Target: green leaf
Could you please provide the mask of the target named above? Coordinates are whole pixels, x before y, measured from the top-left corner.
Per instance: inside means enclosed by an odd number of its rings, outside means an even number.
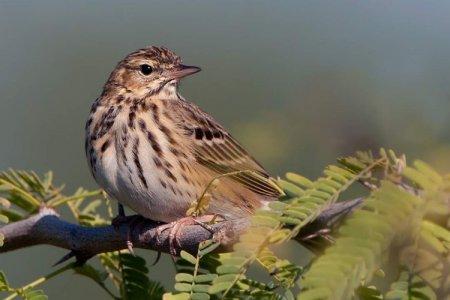
[[[48,172],[44,174],[44,177],[42,181],[42,184],[45,190],[48,190],[50,187],[52,183],[53,177],[53,173],[52,171],[48,171]]]
[[[148,295],[148,299],[162,299],[165,292],[166,292],[164,287],[161,284],[161,283],[154,281],[150,281],[149,284]]]
[[[222,265],[217,268],[217,273],[220,274],[235,274],[239,272],[240,268],[239,266],[229,265]]]
[[[233,274],[228,274],[220,275],[214,280],[214,284],[220,283],[229,282],[233,281],[236,277],[236,274],[232,273]]]
[[[403,171],[403,175],[407,178],[421,187],[421,188],[426,189],[433,189],[436,185],[432,180],[425,175],[421,173],[415,169],[410,167],[406,167]]]
[[[230,287],[230,283],[228,282],[219,282],[221,283],[213,284],[209,289],[209,294],[216,294],[226,290]]]
[[[22,214],[15,210],[11,208],[7,209],[1,209],[0,207],[0,214],[7,216],[10,222],[15,222],[23,219],[24,216]]]
[[[441,175],[440,175],[430,166],[426,163],[422,161],[418,160],[415,160],[413,164],[420,172],[429,178],[429,179],[438,184],[442,184],[443,180]]]
[[[194,292],[203,293],[207,293],[210,286],[211,285],[201,284],[197,284],[195,285],[194,285],[192,289]]]
[[[288,181],[283,180],[278,178],[277,183],[282,189],[286,194],[289,197],[294,197],[303,195],[304,191],[303,189],[302,189],[298,186]]]
[[[146,266],[146,262],[143,258],[136,255],[131,254],[127,253],[121,253],[120,256],[121,261],[123,265],[129,268],[137,270],[144,273],[148,273],[148,269]]]
[[[181,292],[190,292],[191,290],[191,286],[193,285],[186,283],[176,283],[175,286],[175,290]]]
[[[24,291],[23,294],[24,299],[29,300],[47,300],[48,298],[44,293],[42,290],[32,290],[31,289]]]
[[[186,293],[179,293],[175,294],[171,293],[167,293],[163,295],[163,300],[190,300],[190,294]],[[157,299],[156,297],[155,299]]]
[[[186,282],[191,283],[194,279],[193,275],[186,273],[177,273],[175,277],[175,280],[178,282]]]
[[[83,214],[89,214],[95,212],[98,207],[102,204],[102,201],[99,199],[98,199],[90,202],[82,211]]]
[[[9,288],[9,284],[7,280],[6,276],[3,271],[0,271],[0,291],[7,291]]]
[[[123,291],[125,299],[145,299],[149,298],[149,294],[151,287],[150,281],[147,276],[148,270],[145,264],[145,260],[138,256],[134,256],[130,254],[122,254],[122,252],[119,256],[120,266],[120,270],[122,277],[122,282],[121,291]]]
[[[197,283],[201,283],[210,282],[217,278],[219,276],[216,274],[201,274],[196,276],[195,281]]]
[[[210,243],[209,245],[205,247],[202,245],[200,245],[200,249],[201,249],[198,254],[199,254],[200,258],[201,257],[213,251],[220,246],[220,243]]]
[[[0,214],[0,222],[3,223],[7,223],[9,222],[9,218],[6,216],[2,214]]]
[[[312,188],[313,186],[313,182],[307,178],[298,174],[289,172],[287,173],[286,174],[286,178],[296,184],[301,186],[305,188]]]
[[[206,300],[210,299],[210,296],[206,293],[193,293],[191,296],[191,300]]]
[[[194,265],[196,264],[197,260],[194,256],[187,252],[183,250],[180,253],[181,258],[182,258],[187,261]]]

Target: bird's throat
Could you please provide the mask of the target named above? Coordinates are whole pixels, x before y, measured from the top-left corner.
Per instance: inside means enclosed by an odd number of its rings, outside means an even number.
[[[177,100],[179,99],[178,88],[178,82],[175,80],[173,80],[164,85],[164,86],[160,91],[158,94],[158,98],[172,100]]]

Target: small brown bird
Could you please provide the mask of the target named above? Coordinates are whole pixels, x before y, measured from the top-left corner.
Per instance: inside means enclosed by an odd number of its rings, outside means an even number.
[[[200,197],[209,183],[215,178],[220,175],[241,170],[251,171],[221,178],[217,187],[211,190],[211,202],[206,213],[219,215],[226,219],[245,217],[252,213],[255,209],[280,196],[280,190],[271,182],[267,173],[220,124],[194,104],[183,98],[178,92],[179,80],[200,71],[198,67],[183,65],[179,57],[165,47],[148,47],[136,51],[125,57],[114,69],[104,87],[102,94],[93,104],[86,126],[85,150],[93,176],[100,186],[113,198],[145,217],[156,221],[171,222],[183,218],[192,202]]]

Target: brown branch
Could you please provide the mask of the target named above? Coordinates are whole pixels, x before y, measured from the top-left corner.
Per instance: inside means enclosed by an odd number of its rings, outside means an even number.
[[[119,250],[127,248],[126,237],[128,236],[134,247],[154,250],[168,253],[170,249],[169,244],[169,233],[172,225],[163,224],[146,219],[136,222],[136,217],[130,217],[116,229],[114,226],[88,227],[70,223],[61,219],[53,209],[43,208],[39,213],[26,219],[8,224],[0,228],[0,232],[4,237],[4,244],[0,249],[0,253],[41,244],[46,244],[71,250],[71,256],[76,256],[78,261],[82,262],[97,254],[107,252]],[[200,242],[213,238],[221,243],[224,248],[229,248],[236,240],[241,232],[245,230],[249,224],[248,218],[229,221],[222,221],[213,225],[209,228],[196,224],[183,226],[179,233],[179,245],[177,245],[177,253],[182,250],[195,253]],[[328,227],[335,221],[337,216],[346,214],[360,204],[363,199],[357,199],[341,203],[337,203],[326,210],[312,223],[306,226],[297,239],[301,240],[302,236],[309,237],[312,233]],[[202,221],[212,216],[202,216]],[[160,230],[167,227],[167,230]]]

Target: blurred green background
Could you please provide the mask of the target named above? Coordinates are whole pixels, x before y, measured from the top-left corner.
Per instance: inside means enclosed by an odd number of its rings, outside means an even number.
[[[182,82],[182,94],[198,104],[226,126],[274,176],[290,170],[314,177],[338,156],[351,153],[359,149],[374,149],[383,146],[406,152],[410,158],[420,157],[444,172],[450,171],[450,75],[449,2],[439,1],[108,1],[40,1],[0,0],[0,126],[1,130],[0,169],[12,167],[39,171],[54,170],[59,183],[65,182],[71,192],[78,186],[96,187],[86,165],[83,147],[84,125],[90,106],[116,62],[129,52],[150,44],[167,46],[183,57],[185,63],[201,66],[204,71]],[[0,255],[0,268],[5,271],[13,285],[18,286],[52,270],[51,265],[67,252],[63,250],[42,246]],[[89,299],[106,299],[106,295],[90,281],[67,273],[43,286],[51,299],[77,299],[82,295],[89,295]],[[173,271],[169,257],[164,257],[158,265],[150,269],[151,277],[164,280],[167,287],[171,287]],[[144,255],[150,259],[156,255],[146,251]]]

